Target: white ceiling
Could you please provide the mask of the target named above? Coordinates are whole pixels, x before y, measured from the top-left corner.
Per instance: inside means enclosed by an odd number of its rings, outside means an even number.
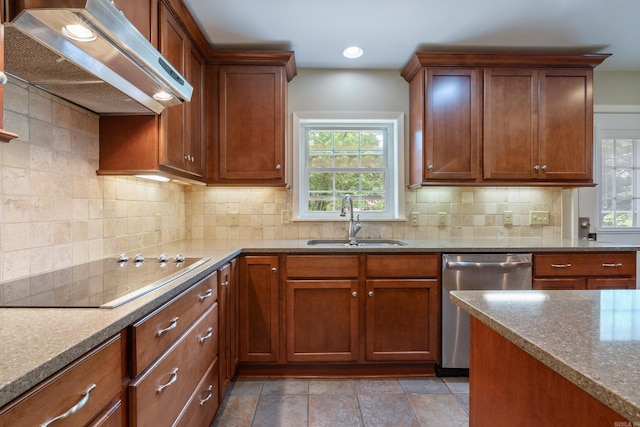
[[[640,70],[640,0],[268,0],[183,0],[214,48],[286,49],[295,51],[297,68],[336,68],[401,69],[414,51],[421,50],[543,50],[613,53],[598,69],[605,70]],[[346,60],[340,53],[349,45],[359,45],[365,50],[364,56],[357,60]]]

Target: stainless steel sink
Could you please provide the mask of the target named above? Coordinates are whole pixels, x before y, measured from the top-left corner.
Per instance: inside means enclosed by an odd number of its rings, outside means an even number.
[[[316,239],[314,240],[308,240],[306,245],[312,246],[335,247],[395,247],[406,246],[409,244],[401,240],[393,239],[361,239],[357,240],[357,244],[355,245],[350,244],[348,240],[338,239]]]

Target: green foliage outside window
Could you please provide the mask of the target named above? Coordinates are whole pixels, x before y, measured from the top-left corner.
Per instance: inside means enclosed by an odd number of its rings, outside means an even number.
[[[314,129],[307,132],[309,178],[309,212],[339,211],[344,195],[351,194],[355,211],[383,211],[385,191],[384,156],[384,131],[377,129]]]

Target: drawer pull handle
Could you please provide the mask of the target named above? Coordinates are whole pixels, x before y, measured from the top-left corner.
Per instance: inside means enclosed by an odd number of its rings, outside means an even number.
[[[213,394],[213,386],[211,385],[209,385],[205,391],[207,392],[207,396],[205,398],[201,399],[199,399],[199,403],[202,407],[205,403],[206,402],[212,398]]]
[[[551,267],[554,268],[570,268],[571,266],[571,264],[569,263],[565,264],[551,264]]]
[[[90,396],[90,392],[92,391],[97,387],[96,384],[91,384],[82,394],[82,398],[78,403],[62,414],[44,423],[40,424],[40,427],[47,427],[52,424],[56,422],[67,418],[75,413],[84,407],[88,401]]]
[[[177,374],[178,368],[175,368],[171,373],[171,377],[169,381],[165,384],[161,385],[157,388],[157,394],[161,393],[164,389],[175,383],[177,380]]]
[[[205,341],[213,336],[213,327],[209,327],[205,336],[199,338],[199,343],[201,344]]]
[[[602,267],[609,268],[615,268],[620,267],[624,264],[620,263],[604,263],[603,262]]]
[[[176,317],[172,319],[170,325],[167,327],[163,329],[158,330],[156,334],[157,337],[159,337],[165,333],[177,327],[179,317]]]
[[[212,296],[213,294],[213,293],[212,289],[208,289],[205,293],[198,295],[199,301],[203,301],[203,300]]]

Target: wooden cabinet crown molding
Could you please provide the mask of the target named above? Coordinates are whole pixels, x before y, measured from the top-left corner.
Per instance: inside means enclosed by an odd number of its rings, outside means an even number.
[[[295,61],[295,56],[293,51],[266,50],[216,50],[208,59],[209,63],[213,65],[244,65],[281,66],[285,68],[288,83],[297,75],[297,69]]]
[[[401,72],[401,76],[407,81],[411,81],[421,67],[525,67],[529,68],[538,67],[586,67],[595,68],[612,54],[582,53],[550,53],[528,52],[416,52],[410,59]]]

